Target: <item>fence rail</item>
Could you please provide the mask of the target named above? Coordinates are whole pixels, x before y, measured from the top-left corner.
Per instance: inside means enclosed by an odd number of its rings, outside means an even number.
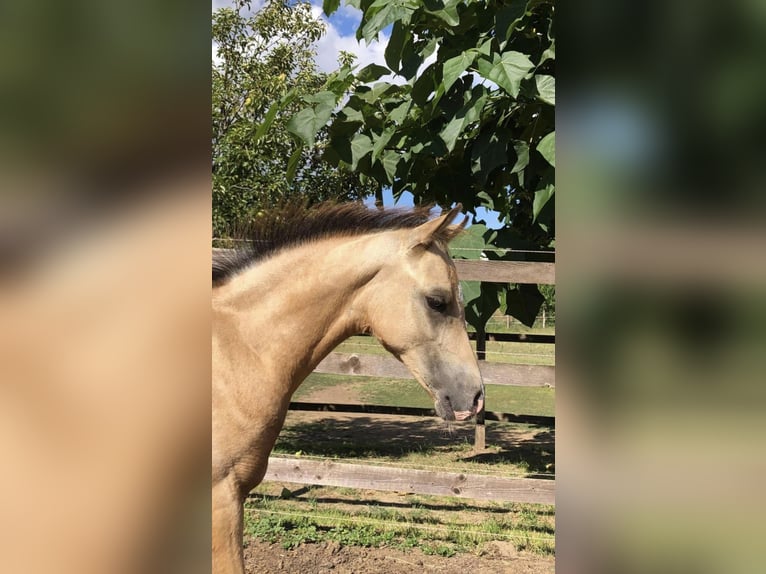
[[[333,352],[320,362],[313,372],[329,374],[369,376],[401,379],[413,379],[412,374],[401,362],[389,356]],[[485,384],[540,387],[555,387],[555,367],[551,366],[510,364],[480,361],[480,370]]]
[[[444,496],[488,500],[530,503],[554,504],[555,492],[555,481],[546,479],[502,477],[474,474],[386,467],[301,459],[294,457],[279,457],[271,456],[264,480],[308,484]]]
[[[527,262],[484,260],[472,260],[454,259],[459,279],[501,283],[555,284],[555,263],[545,262]]]

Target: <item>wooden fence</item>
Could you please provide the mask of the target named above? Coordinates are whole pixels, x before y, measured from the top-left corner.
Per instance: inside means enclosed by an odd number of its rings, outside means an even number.
[[[555,480],[535,478],[516,478],[422,470],[310,460],[296,457],[272,456],[264,480],[366,489],[452,496],[467,498],[550,504],[554,503]],[[505,283],[555,284],[555,264],[549,262],[463,260],[455,259],[459,280],[470,280]],[[504,385],[555,388],[555,368],[551,366],[521,365],[489,362],[485,360],[487,334],[481,331],[471,335],[475,340],[483,380],[486,385]],[[332,352],[318,365],[314,372],[332,374],[412,379],[412,375],[402,363],[390,356]],[[367,413],[424,416],[435,416],[433,409],[364,405],[291,402],[290,409],[346,413]],[[554,417],[482,411],[477,417],[474,448],[479,451],[485,448],[485,420],[519,422],[554,427]],[[489,334],[493,340],[555,344],[555,335]]]

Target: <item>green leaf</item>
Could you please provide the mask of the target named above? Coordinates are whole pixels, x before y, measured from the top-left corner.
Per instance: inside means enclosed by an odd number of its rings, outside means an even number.
[[[343,121],[354,122],[363,122],[364,118],[363,114],[358,110],[354,108],[347,106],[340,111],[338,115],[343,118]]]
[[[538,93],[539,99],[546,103],[555,106],[555,77],[548,75],[535,75],[535,81]]]
[[[457,115],[451,119],[439,134],[445,145],[448,151],[452,151],[456,143],[458,137],[462,131],[465,121],[464,115]]]
[[[479,200],[480,200],[477,204],[488,209],[493,210],[494,208],[494,198],[485,191],[480,191],[474,196]]]
[[[323,0],[323,10],[326,16],[329,16],[335,12],[339,8],[340,0]]]
[[[524,170],[529,163],[529,146],[525,141],[517,140],[512,143],[516,154],[516,160],[512,168],[510,173],[518,173]]]
[[[312,108],[306,108],[300,111],[289,120],[286,126],[289,132],[293,133],[309,146],[313,146],[317,132],[326,125],[331,115],[336,103],[336,97],[334,93],[328,91],[324,91],[304,98],[306,102],[318,104]]]
[[[373,63],[363,68],[357,75],[358,80],[363,83],[369,83],[378,80],[380,77],[391,73],[391,71],[387,68]]]
[[[398,152],[391,150],[385,150],[381,162],[387,177],[389,184],[393,183],[398,165],[402,157]]]
[[[379,158],[383,150],[388,143],[395,132],[395,128],[391,127],[386,129],[378,136],[374,140],[372,151],[372,157],[374,160]]]
[[[555,167],[555,130],[542,138],[537,145],[537,150],[548,162],[551,166]]]
[[[435,79],[434,81],[435,64],[430,64],[417,78],[414,82],[411,92],[412,99],[415,104],[419,106],[424,106],[435,89]]]
[[[469,50],[457,56],[446,60],[443,65],[443,89],[446,94],[454,83],[466,70],[473,62],[476,56],[476,50]]]
[[[552,40],[550,45],[542,54],[538,63],[538,66],[542,65],[547,59],[555,60],[555,40]]]
[[[450,26],[458,26],[460,19],[457,10],[457,6],[460,2],[460,0],[447,0],[443,5],[443,7],[435,10],[425,9],[425,12],[433,15],[441,19]]]
[[[504,288],[504,286],[498,284],[481,282],[479,286],[479,295],[472,298],[466,303],[465,312],[466,319],[468,323],[478,330],[483,330],[491,316],[500,308],[500,296]],[[475,282],[465,282],[466,286],[463,290],[463,294],[464,298],[475,293],[475,286],[466,284]]]
[[[495,17],[495,32],[500,44],[500,48],[503,49],[515,27],[515,24],[520,20],[524,13],[526,8],[527,0],[512,0],[508,5],[498,10]]]
[[[281,102],[274,102],[270,107],[265,116],[262,123],[258,127],[253,137],[253,143],[258,142],[266,133],[272,124],[280,107]]]
[[[521,81],[526,78],[529,72],[534,66],[526,55],[515,51],[503,53],[502,58],[494,60],[489,66],[486,60],[480,60],[479,71],[480,75],[493,82],[499,86],[514,98],[518,97]]]
[[[453,151],[457,140],[463,131],[464,127],[479,119],[486,100],[486,96],[482,89],[475,88],[470,99],[455,115],[447,124],[439,134],[449,152]]]
[[[369,18],[362,27],[361,32],[362,36],[368,44],[387,26],[397,21],[401,21],[405,25],[409,23],[414,7],[407,5],[407,0],[394,2],[387,0],[375,0],[370,6],[364,16]]]
[[[402,48],[401,57],[401,63],[400,74],[412,82],[420,67],[428,56],[430,51],[431,41],[424,47],[418,46],[416,50],[412,36],[408,31],[408,35]]]
[[[532,327],[539,311],[545,300],[536,285],[520,284],[515,288],[509,289],[505,294],[505,314],[513,316],[528,327]]]
[[[393,26],[390,38],[385,50],[384,55],[386,63],[390,69],[397,72],[401,72],[400,64],[402,57],[402,53],[406,42],[411,39],[411,32],[405,28],[401,22],[395,22]]]
[[[371,139],[367,135],[361,134],[356,134],[350,143],[352,161],[351,164],[351,169],[354,171],[362,158],[371,152],[373,147]]]
[[[335,94],[337,99],[346,94],[353,83],[355,79],[350,66],[344,65],[342,68],[328,75],[323,87],[326,90]]]
[[[485,247],[484,233],[486,232],[486,226],[482,224],[473,224],[473,225],[453,239],[449,245],[450,254],[455,258],[476,260],[480,259],[482,251]],[[464,297],[467,295],[464,291]]]
[[[397,85],[386,82],[378,82],[373,85],[371,90],[368,86],[359,86],[357,89],[357,95],[363,100],[371,104],[377,104],[382,97],[390,91],[396,93],[399,87]],[[364,92],[363,88],[368,88]]]
[[[306,145],[310,146],[314,145],[316,131],[315,124],[316,114],[314,108],[305,108],[296,114],[288,121],[286,126],[288,131],[299,137]]]
[[[489,38],[477,46],[477,50],[479,54],[489,57],[492,51],[492,45],[493,39]]]
[[[412,104],[411,100],[407,99],[402,103],[389,112],[388,119],[397,124],[402,124],[407,116]]]
[[[464,306],[467,311],[467,303],[472,301],[480,297],[481,293],[481,285],[479,281],[460,281],[460,285]]]
[[[508,163],[508,158],[507,147],[510,135],[508,130],[499,127],[494,129],[482,132],[475,141],[472,150],[472,172],[478,176],[481,185],[485,184],[493,170],[500,166]]]
[[[296,149],[291,155],[288,161],[286,173],[286,178],[288,182],[292,182],[294,178],[296,172],[297,166],[302,155],[303,147],[299,145]]]
[[[537,220],[538,216],[555,192],[555,186],[552,184],[548,184],[543,188],[536,191],[534,196],[533,207],[533,221]]]
[[[330,91],[320,91],[320,92],[304,97],[305,101],[312,103],[316,103],[320,113],[331,112],[334,107],[335,107],[337,99],[337,95]]]

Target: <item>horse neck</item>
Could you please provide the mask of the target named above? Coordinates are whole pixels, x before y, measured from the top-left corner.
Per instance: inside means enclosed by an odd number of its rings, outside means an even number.
[[[255,265],[214,292],[214,311],[237,320],[227,322],[237,326],[238,338],[253,351],[261,369],[270,367],[287,378],[294,389],[334,347],[350,336],[363,330],[366,325],[366,304],[359,294],[385,263],[384,253],[390,253],[394,238],[377,234],[370,236],[328,239],[292,249]],[[387,249],[382,249],[380,243],[387,243]]]

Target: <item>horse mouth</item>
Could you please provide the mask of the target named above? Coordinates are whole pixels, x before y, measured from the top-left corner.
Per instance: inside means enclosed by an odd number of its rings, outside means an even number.
[[[447,421],[464,421],[469,419],[481,411],[484,405],[483,397],[476,400],[473,407],[469,410],[455,411],[449,397],[445,397],[442,399],[435,401],[435,409],[437,414]]]

